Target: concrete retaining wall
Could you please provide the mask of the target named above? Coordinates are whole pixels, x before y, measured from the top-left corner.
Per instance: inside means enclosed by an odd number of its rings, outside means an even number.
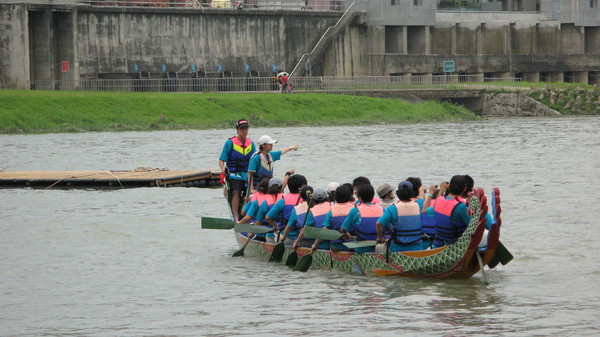
[[[26,88],[27,80],[73,80],[96,77],[104,73],[164,72],[191,73],[193,69],[216,73],[218,69],[243,75],[247,66],[262,76],[269,75],[273,64],[279,70],[290,71],[303,54],[310,51],[329,26],[333,26],[342,14],[337,12],[237,10],[166,8],[98,8],[87,6],[30,4],[0,5],[0,88]],[[323,62],[314,62],[313,75],[348,76],[385,76],[401,74],[440,74],[444,60],[455,60],[456,73],[511,77],[518,73],[528,78],[561,82],[565,77],[593,81],[597,78],[583,73],[597,74],[600,70],[600,28],[555,21],[542,21],[539,14],[515,16],[515,21],[493,14],[437,13],[435,24],[418,25],[414,22],[392,21],[392,16],[385,16],[386,25],[372,25],[372,17],[365,20],[355,20],[334,37],[323,54]],[[61,72],[62,62],[69,62],[69,72]],[[524,16],[532,20],[521,20]]]
[[[560,113],[529,97],[520,93],[488,93],[483,95],[482,110],[482,116],[499,116],[504,117],[515,116],[528,117],[535,116],[558,117],[562,115]]]
[[[219,63],[223,70],[244,73],[246,63],[254,70],[269,74],[271,65],[275,64],[278,70],[290,71],[302,54],[306,52],[309,46],[313,46],[329,26],[335,24],[340,14],[320,15],[302,13],[291,15],[268,13],[249,15],[243,15],[238,12],[224,11],[217,13],[182,13],[178,11],[173,13],[150,11],[146,12],[132,11],[123,13],[119,11],[80,11],[77,20],[79,33],[78,46],[82,77],[94,77],[96,73],[111,72],[132,72],[136,63],[140,71],[161,72],[164,64],[167,71],[181,72],[190,71],[193,64],[208,71],[216,72]]]

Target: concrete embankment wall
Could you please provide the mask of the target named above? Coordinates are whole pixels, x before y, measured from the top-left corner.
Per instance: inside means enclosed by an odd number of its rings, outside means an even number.
[[[274,64],[278,71],[291,71],[303,53],[309,52],[329,26],[333,26],[341,16],[340,12],[280,11],[267,11],[253,10],[251,14],[231,9],[131,8],[28,4],[0,5],[0,25],[2,32],[0,39],[0,60],[2,67],[0,78],[0,88],[26,88],[27,80],[76,80],[84,78],[95,78],[104,73],[121,73],[148,72],[152,74],[204,71],[218,76],[217,71],[236,73],[242,77],[247,69],[261,76],[270,76]],[[64,62],[68,62],[68,71],[64,71]]]
[[[339,76],[364,75],[387,76],[391,74],[404,75],[420,75],[443,74],[443,61],[450,60],[455,62],[455,74],[480,74],[484,77],[509,78],[517,76],[529,81],[560,82],[564,81],[600,84],[600,27],[580,27],[570,23],[562,24],[557,21],[498,21],[486,22],[475,21],[438,21],[432,26],[351,26],[335,39],[325,58],[326,73]],[[485,15],[471,17],[486,20]],[[459,17],[443,16],[448,20]]]
[[[327,29],[338,21],[342,12],[280,11],[216,9],[125,7],[97,7],[66,4],[15,3],[0,5],[0,88],[27,88],[28,80],[74,80],[97,77],[101,74],[122,74],[124,79],[131,73],[148,72],[156,77],[169,73],[190,74],[194,71],[204,71],[216,77],[219,69],[244,77],[246,66],[258,76],[270,76],[273,64],[278,71],[291,71],[303,54],[311,51]],[[354,20],[339,30],[324,49],[322,60],[313,62],[313,76],[347,76],[434,75],[443,73],[442,63],[447,60],[455,61],[454,74],[475,74],[481,78],[488,77],[505,78],[520,77],[527,81],[600,83],[600,23],[596,26],[586,26],[535,19],[539,16],[514,14],[514,19],[498,18],[485,14],[467,14],[437,13],[434,24],[421,26],[398,21],[395,25],[371,25],[368,18]]]
[[[507,117],[511,116],[530,117],[538,116],[553,117],[558,117],[562,115],[555,110],[521,93],[487,93],[482,96],[481,116],[487,117]]]

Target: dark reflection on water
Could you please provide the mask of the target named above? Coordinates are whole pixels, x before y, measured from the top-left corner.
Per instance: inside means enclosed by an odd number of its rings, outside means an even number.
[[[276,165],[277,173],[292,168],[306,175],[313,186],[326,186],[330,181],[348,182],[360,174],[370,177],[373,183],[395,184],[409,176],[420,176],[425,184],[437,183],[455,174],[470,173],[482,188],[500,187],[502,191],[503,219],[502,240],[516,257],[509,265],[487,272],[491,285],[483,286],[480,274],[468,280],[430,280],[395,278],[370,278],[333,271],[292,272],[288,268],[254,259],[229,257],[237,248],[231,232],[200,230],[200,216],[224,217],[227,213],[220,189],[153,188],[109,191],[79,190],[0,190],[0,336],[201,336],[302,335],[387,336],[546,335],[595,336],[600,319],[600,263],[595,254],[598,229],[595,191],[600,190],[600,138],[596,134],[600,126],[599,118],[563,118],[559,119],[504,119],[462,123],[349,127],[250,129],[254,139],[265,133],[279,140],[276,149],[298,142],[301,151],[286,154]],[[6,170],[119,170],[145,166],[178,169],[215,169],[224,139],[233,134],[231,130],[12,136],[0,135],[1,167]]]

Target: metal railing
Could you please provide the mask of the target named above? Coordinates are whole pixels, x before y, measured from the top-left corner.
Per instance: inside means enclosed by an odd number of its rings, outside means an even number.
[[[76,0],[77,3],[86,4],[99,7],[145,7],[168,8],[200,8],[231,9],[239,9],[250,10],[254,9],[267,10],[288,10],[292,11],[296,10],[315,11],[345,11],[347,0],[247,0],[243,1],[239,0]]]
[[[432,90],[436,89],[457,90],[473,89],[478,90],[529,90],[529,87],[520,84],[521,80],[517,78],[484,78],[479,75],[452,75],[408,76],[364,76],[342,77],[324,76],[296,77],[290,80],[293,91],[330,92],[351,94],[358,91],[393,90]],[[148,78],[134,79],[86,79],[70,81],[66,80],[54,80],[48,81],[42,80],[30,81],[30,90],[100,91],[151,92],[273,92],[279,89],[278,83],[271,77],[229,77],[227,78],[174,78],[152,79]]]

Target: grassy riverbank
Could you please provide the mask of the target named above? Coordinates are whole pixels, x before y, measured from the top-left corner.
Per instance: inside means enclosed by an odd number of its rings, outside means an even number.
[[[475,115],[466,109],[449,104],[430,101],[419,103],[410,103],[397,100],[336,95],[299,93],[290,95],[267,94],[149,93],[28,91],[0,90],[0,132],[5,134],[104,131],[129,131],[232,128],[234,121],[240,118],[249,118],[253,126],[339,125],[355,125],[391,123],[433,122],[477,119]]]

